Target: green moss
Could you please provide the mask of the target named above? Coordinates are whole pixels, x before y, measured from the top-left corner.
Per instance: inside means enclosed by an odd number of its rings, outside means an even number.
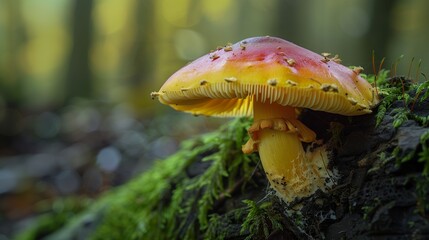
[[[429,211],[429,178],[428,176],[424,176],[416,179],[417,184],[416,185],[417,205],[417,209],[420,214],[426,217]]]
[[[241,233],[249,233],[245,240],[256,239],[267,239],[270,235],[272,233],[276,231],[283,231],[283,225],[282,221],[284,216],[276,211],[273,207],[272,202],[263,202],[258,204],[253,201],[249,200],[244,200],[248,207],[248,214],[244,221],[242,225]]]
[[[376,75],[369,75],[361,74],[362,78],[363,77],[369,82],[374,85],[377,84],[377,88],[379,96],[383,98],[383,99],[379,105],[377,110],[376,117],[376,125],[378,126],[382,121],[385,115],[388,108],[390,107],[394,100],[396,100],[397,96],[397,88],[393,88],[387,87],[387,82],[389,71],[383,69]]]
[[[232,238],[237,237],[243,238],[239,231],[242,229],[242,224],[248,213],[249,208],[244,206],[242,207],[238,207],[229,211],[225,213],[221,214],[213,213],[215,214],[210,214],[209,221],[209,225],[204,234],[204,239],[208,240],[219,239],[224,239],[227,237]]]
[[[406,120],[414,120],[420,125],[425,127],[428,126],[429,120],[429,116],[419,116],[413,111],[415,106],[429,98],[429,80],[427,79],[423,82],[413,82],[412,80],[397,76],[397,77],[388,78],[389,71],[385,70],[381,70],[377,76],[377,81],[376,79],[379,95],[382,100],[379,105],[376,114],[376,125],[378,126],[382,121],[385,115],[390,111],[392,112],[394,120],[393,125],[396,128],[400,127]],[[375,79],[375,76],[365,76],[369,82],[374,83]],[[391,107],[395,103],[401,103],[402,106]]]
[[[423,215],[426,216],[429,211],[429,130],[420,136],[421,151],[416,154],[418,157],[418,161],[424,164],[423,172],[422,173],[422,177],[416,179],[417,185],[416,183],[417,206],[418,211]]]
[[[381,123],[385,115],[388,113],[393,117],[393,128],[399,128],[408,120],[414,121],[419,126],[423,128],[427,128],[429,124],[429,116],[420,114],[415,112],[415,106],[417,106],[429,98],[429,81],[425,76],[425,81],[421,82],[417,82],[403,77],[399,77],[387,78],[388,71],[383,71],[380,72],[377,82],[379,88],[379,92],[382,100],[376,112],[376,118],[377,126]],[[391,153],[383,157],[395,158],[398,167],[405,163],[412,161],[422,164],[421,176],[417,176],[415,180],[416,182],[417,208],[422,215],[426,215],[429,210],[429,129],[420,135],[419,145],[411,151],[405,152],[397,145]],[[374,76],[366,78],[371,82],[374,82]]]
[[[150,170],[117,189],[109,192],[81,215],[73,218],[61,216],[55,217],[51,215],[46,218],[48,222],[58,224],[49,228],[42,223],[44,231],[39,226],[25,232],[20,239],[33,239],[38,238],[28,236],[47,236],[51,239],[66,238],[79,234],[79,229],[87,223],[94,225],[85,237],[93,239],[193,239],[208,238],[209,234],[214,231],[213,226],[222,223],[217,222],[216,213],[212,212],[215,205],[229,197],[232,192],[240,191],[245,188],[255,170],[259,161],[257,154],[246,155],[242,154],[241,147],[248,139],[247,130],[251,123],[251,119],[236,119],[225,125],[218,131],[200,136],[183,143],[180,151],[164,160],[157,161]],[[199,174],[187,174],[187,170],[198,168],[193,164],[205,166]]]
[[[238,119],[225,126],[217,132],[205,135],[187,142],[178,153],[162,161],[158,161],[153,168],[122,188],[119,192],[112,193],[106,197],[112,199],[110,202],[100,226],[91,239],[176,239],[177,237],[185,239],[194,239],[204,235],[204,231],[208,228],[208,213],[212,210],[213,206],[218,199],[228,197],[228,189],[232,188],[236,180],[241,176],[249,176],[254,169],[256,157],[241,154],[241,146],[247,138],[246,128],[251,124],[248,119]],[[209,163],[209,167],[201,174],[197,176],[188,176],[185,172],[187,167],[198,161]]]
[[[393,128],[399,128],[408,120],[415,121],[420,127],[428,127],[429,121],[429,116],[423,116],[418,114],[414,111],[414,107],[428,99],[429,95],[429,80],[427,79],[422,82],[414,82],[413,80],[398,76],[390,78],[388,77],[389,71],[385,70],[381,70],[377,76],[363,76],[371,83],[374,83],[376,77],[377,77],[376,83],[377,81],[378,90],[381,101],[376,111],[376,126],[379,126],[386,114],[389,113],[393,118]],[[398,146],[394,149],[391,155],[395,157],[399,165],[406,162],[416,159],[424,164],[424,168],[422,172],[425,176],[429,174],[429,156],[428,143],[429,135],[427,132],[420,137],[420,146],[422,147],[407,153],[402,153],[402,150]]]
[[[370,220],[370,217],[374,214],[375,210],[379,207],[381,203],[379,199],[375,198],[369,205],[362,206],[363,218],[365,220]]]
[[[228,221],[223,221],[228,219],[225,219],[221,216],[217,214],[212,214],[209,219],[209,223],[210,223],[207,229],[207,231],[205,235],[205,239],[209,240],[216,239],[223,239],[227,236],[228,232],[226,228],[232,223]]]
[[[68,220],[84,210],[89,205],[91,201],[89,199],[75,198],[58,199],[53,203],[51,207],[42,206],[42,210],[51,210],[44,214],[43,214],[36,218],[33,225],[25,231],[15,236],[15,239],[20,240],[40,239],[61,228],[66,224]]]

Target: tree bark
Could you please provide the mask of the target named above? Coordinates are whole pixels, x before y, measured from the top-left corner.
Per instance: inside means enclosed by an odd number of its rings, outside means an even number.
[[[74,98],[78,97],[82,97],[86,98],[92,96],[94,87],[92,80],[92,75],[89,56],[91,47],[92,19],[93,0],[75,0],[71,19],[72,37],[72,44],[69,64],[66,78],[65,91],[66,101],[69,101]]]

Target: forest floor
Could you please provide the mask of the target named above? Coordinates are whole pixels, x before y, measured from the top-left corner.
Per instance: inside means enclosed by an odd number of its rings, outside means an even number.
[[[330,152],[330,162],[327,168],[336,169],[340,177],[334,187],[326,192],[318,191],[313,195],[287,204],[280,200],[269,187],[257,154],[243,155],[240,148],[248,138],[246,130],[251,123],[251,119],[236,119],[224,125],[217,130],[185,141],[177,152],[161,161],[157,161],[149,170],[125,184],[110,191],[92,203],[79,208],[79,204],[70,204],[47,212],[25,231],[18,235],[18,239],[321,239],[387,239],[429,239],[429,233],[429,90],[429,81],[417,83],[403,77],[387,77],[387,72],[381,71],[377,82],[382,101],[372,114],[350,117],[308,110],[303,112],[300,117],[301,121],[317,133],[318,139],[323,140]]]

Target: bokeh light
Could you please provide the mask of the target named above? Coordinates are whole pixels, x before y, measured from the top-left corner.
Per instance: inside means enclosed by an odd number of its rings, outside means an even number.
[[[284,38],[316,52],[328,52],[339,54],[345,65],[363,66],[366,73],[372,73],[371,53],[375,51],[377,64],[385,56],[385,68],[390,69],[397,62],[396,70],[398,74],[406,75],[411,65],[412,78],[429,74],[429,39],[428,16],[429,0],[411,0],[374,1],[368,0],[302,0],[214,0],[44,0],[0,0],[0,238],[18,232],[22,223],[43,213],[39,205],[55,206],[56,199],[71,197],[94,198],[144,172],[156,160],[162,159],[177,151],[183,141],[201,133],[212,131],[227,120],[192,116],[177,112],[151,99],[150,93],[157,90],[168,77],[184,65],[218,47],[250,37],[270,35]]]

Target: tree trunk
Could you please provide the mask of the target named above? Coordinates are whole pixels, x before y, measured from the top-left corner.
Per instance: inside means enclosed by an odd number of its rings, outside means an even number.
[[[65,91],[66,100],[68,101],[76,97],[84,97],[86,98],[92,96],[93,92],[92,76],[89,55],[91,46],[92,18],[93,0],[78,0],[73,1],[74,7],[71,19],[72,35],[72,45],[69,64],[69,67],[66,78]]]

